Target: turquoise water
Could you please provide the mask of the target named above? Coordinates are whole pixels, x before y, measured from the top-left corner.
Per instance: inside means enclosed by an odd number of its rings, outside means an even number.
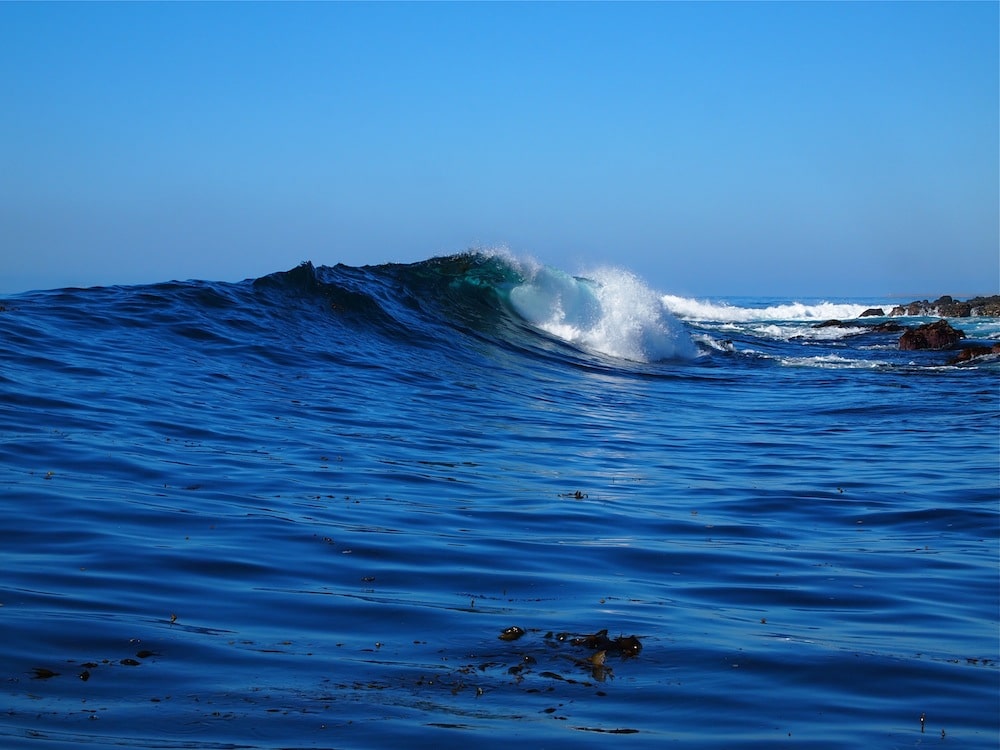
[[[464,255],[407,265],[302,268],[236,284],[197,282],[28,293],[0,300],[0,562],[0,743],[5,747],[261,748],[500,747],[519,741],[533,747],[917,747],[995,748],[1000,737],[998,643],[1000,532],[1000,383],[996,358],[950,367],[947,352],[898,352],[898,334],[811,327],[826,317],[851,317],[878,301],[729,300],[726,304],[661,297],[627,272],[606,270],[588,281],[504,256]],[[998,319],[952,321],[978,340],[1000,340]],[[619,648],[632,635],[641,647]]]

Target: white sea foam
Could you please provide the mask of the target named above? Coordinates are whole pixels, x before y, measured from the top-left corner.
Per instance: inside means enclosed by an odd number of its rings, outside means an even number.
[[[550,267],[522,262],[520,269],[526,281],[510,290],[509,299],[516,312],[532,324],[552,335],[587,349],[627,360],[645,362],[669,359],[692,359],[698,351],[685,327],[665,309],[658,294],[649,289],[638,277],[628,271],[612,268],[597,269],[586,278],[576,277]]]
[[[857,327],[827,326],[817,328],[812,324],[797,324],[793,322],[784,324],[771,323],[745,326],[745,330],[753,335],[763,338],[777,340],[784,340],[807,339],[813,341],[832,341],[856,335],[862,330]]]
[[[823,355],[811,357],[782,357],[778,359],[783,366],[803,367],[812,367],[826,369],[875,369],[885,366],[889,363],[872,360],[856,359],[835,355]]]

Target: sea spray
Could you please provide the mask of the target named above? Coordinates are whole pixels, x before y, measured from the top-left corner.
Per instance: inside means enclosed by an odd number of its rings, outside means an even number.
[[[591,351],[637,362],[650,362],[673,359],[693,359],[698,351],[684,326],[665,309],[658,296],[630,271],[607,267],[596,270],[587,278],[573,276],[551,267],[524,265],[525,281],[510,290],[509,299],[515,311],[528,322],[554,336]]]

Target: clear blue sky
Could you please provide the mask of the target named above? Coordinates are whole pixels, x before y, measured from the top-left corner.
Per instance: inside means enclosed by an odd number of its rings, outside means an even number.
[[[662,292],[709,297],[721,295],[857,296],[996,293],[1000,288],[998,141],[998,3],[478,4],[0,4],[0,293],[74,285],[128,284],[192,278],[238,280],[288,268],[307,258],[318,264],[404,262],[497,244],[574,273],[602,263],[628,267]]]

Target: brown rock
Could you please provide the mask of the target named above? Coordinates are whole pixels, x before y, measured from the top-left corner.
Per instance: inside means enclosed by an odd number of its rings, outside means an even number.
[[[904,329],[902,326],[894,321],[886,321],[870,326],[870,330],[874,332],[898,332]]]
[[[994,354],[1000,354],[1000,342],[989,347],[980,345],[962,348],[958,355],[950,360],[948,364],[957,364],[968,361],[983,356]]]
[[[881,317],[885,315],[883,308],[869,308],[861,313],[859,317]]]
[[[971,317],[972,306],[967,302],[954,301],[948,298],[951,301],[943,302],[941,299],[934,303],[938,316],[945,317]]]
[[[831,319],[820,323],[813,324],[811,328],[818,329],[832,327],[850,328],[857,329],[859,334],[874,332],[882,333],[889,332],[897,332],[904,329],[902,326],[894,321],[887,321],[876,323],[861,323],[853,321],[845,321],[837,319]]]
[[[941,349],[951,348],[966,336],[962,330],[954,329],[946,320],[940,320],[933,323],[926,324],[904,332],[900,338],[898,346],[900,350]]]
[[[994,295],[986,297],[975,297],[966,301],[956,300],[949,295],[943,295],[932,302],[925,300],[915,301],[905,305],[897,305],[889,311],[889,316],[906,316],[969,317],[975,316],[1000,317],[1000,295]]]
[[[988,297],[977,297],[969,300],[972,310],[973,315],[992,317],[1000,317],[1000,295],[995,295]]]
[[[858,327],[859,324],[851,322],[847,322],[837,319],[832,319],[819,323],[815,324],[811,327],[815,329],[830,327],[841,327],[845,328]]]

